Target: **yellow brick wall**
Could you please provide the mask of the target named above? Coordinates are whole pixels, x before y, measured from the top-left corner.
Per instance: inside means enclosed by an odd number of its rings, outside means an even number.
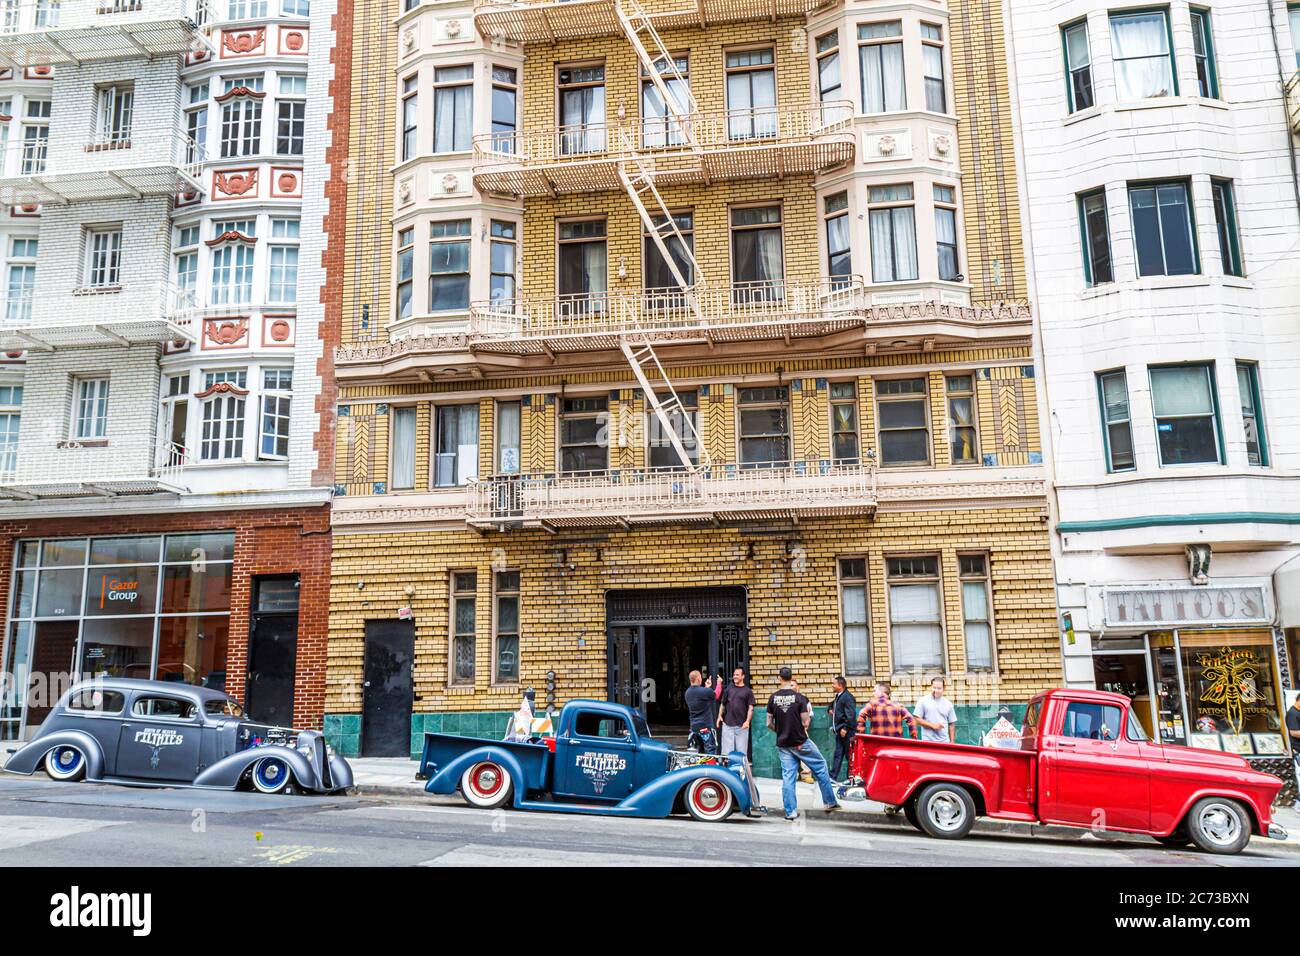
[[[884,513],[869,519],[813,519],[791,528],[648,529],[590,537],[551,537],[540,531],[483,537],[469,530],[334,535],[327,712],[357,712],[365,620],[395,618],[410,585],[416,629],[415,706],[421,712],[512,709],[523,686],[543,687],[546,670],[556,669],[561,701],[583,696],[606,697],[605,591],[651,587],[743,586],[747,589],[751,666],[757,687],[771,686],[780,665],[791,665],[804,686],[821,689],[842,668],[836,557],[862,554],[868,561],[873,661],[876,674],[890,675],[903,691],[927,678],[891,672],[884,557],[904,553],[940,553],[942,565],[946,652],[951,696],[957,702],[1024,699],[1061,681],[1049,545],[1039,508]],[[993,676],[966,673],[957,554],[962,551],[987,552],[991,574],[998,670]],[[522,635],[519,685],[492,687],[492,568],[521,570]],[[476,680],[471,688],[448,687],[449,572],[454,569],[478,571]],[[855,677],[851,683],[861,687],[871,678]]]

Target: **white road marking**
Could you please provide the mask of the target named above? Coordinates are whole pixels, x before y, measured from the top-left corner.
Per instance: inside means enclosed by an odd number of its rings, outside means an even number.
[[[603,853],[524,847],[503,847],[473,844],[467,844],[416,865],[424,867],[487,867],[510,866],[605,866],[610,867],[717,866],[742,865],[724,860],[642,855],[623,853]]]
[[[4,815],[0,817],[0,852],[34,844],[78,835],[109,827],[125,825],[120,821],[107,821],[77,818],[67,818],[44,816]]]

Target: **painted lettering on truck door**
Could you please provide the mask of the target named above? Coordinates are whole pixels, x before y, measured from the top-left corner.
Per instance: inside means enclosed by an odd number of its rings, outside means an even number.
[[[584,799],[617,801],[626,798],[632,790],[635,774],[636,740],[623,717],[596,711],[578,711],[565,733],[557,741],[556,768],[556,792],[565,795]]]

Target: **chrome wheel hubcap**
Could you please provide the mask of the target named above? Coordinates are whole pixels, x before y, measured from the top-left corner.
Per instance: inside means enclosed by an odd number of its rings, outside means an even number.
[[[946,831],[954,829],[960,825],[965,815],[964,807],[956,797],[949,794],[941,794],[932,799],[929,804],[929,816],[931,820],[937,827]]]
[[[488,768],[481,771],[478,776],[477,783],[480,790],[489,793],[495,789],[499,779],[495,769]]]
[[[1224,845],[1231,844],[1240,836],[1240,822],[1236,814],[1224,805],[1214,804],[1207,807],[1202,811],[1200,821],[1202,831],[1207,838],[1217,844]]]

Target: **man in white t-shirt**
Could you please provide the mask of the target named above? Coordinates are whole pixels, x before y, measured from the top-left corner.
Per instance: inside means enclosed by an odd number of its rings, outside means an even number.
[[[955,706],[944,696],[945,682],[944,677],[936,677],[932,680],[930,693],[919,700],[914,712],[914,717],[921,730],[921,740],[933,742],[955,742]]]

